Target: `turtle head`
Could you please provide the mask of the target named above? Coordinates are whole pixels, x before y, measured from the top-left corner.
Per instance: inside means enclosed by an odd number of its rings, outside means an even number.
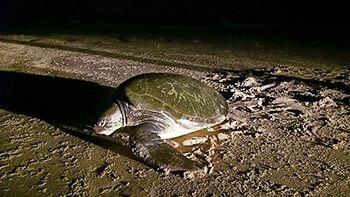
[[[119,103],[113,103],[111,107],[104,112],[102,113],[97,122],[93,127],[94,131],[98,133],[99,134],[110,135],[117,130],[122,127],[126,126],[126,121],[125,108],[122,104],[118,102]]]

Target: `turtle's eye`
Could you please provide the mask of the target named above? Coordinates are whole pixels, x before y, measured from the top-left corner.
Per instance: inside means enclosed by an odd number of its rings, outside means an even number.
[[[99,121],[98,124],[99,127],[104,127],[105,126],[107,122],[106,119],[103,119]]]

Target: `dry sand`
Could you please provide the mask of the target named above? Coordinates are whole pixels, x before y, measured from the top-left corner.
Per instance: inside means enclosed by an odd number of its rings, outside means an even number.
[[[43,83],[50,82],[51,78],[59,78],[62,84],[57,95],[65,95],[64,88],[72,82],[67,79],[74,79],[86,88],[96,88],[96,84],[106,87],[115,87],[126,79],[134,75],[146,72],[166,72],[179,73],[201,80],[221,92],[227,100],[230,106],[229,121],[224,129],[219,132],[200,133],[208,140],[194,147],[179,147],[179,149],[195,156],[206,154],[213,164],[213,171],[204,177],[186,180],[173,174],[164,175],[145,165],[132,155],[127,145],[127,136],[120,135],[120,143],[112,142],[107,139],[72,133],[52,123],[53,119],[23,110],[17,110],[16,106],[0,108],[0,196],[174,196],[312,196],[350,196],[350,108],[349,71],[339,74],[341,81],[320,81],[316,77],[310,79],[288,75],[290,67],[276,66],[271,68],[247,69],[243,71],[182,68],[68,51],[36,47],[0,42],[0,75],[6,83],[6,76],[10,76],[18,80],[37,79]],[[26,92],[40,94],[40,90],[28,83]],[[191,137],[200,136],[195,134],[174,140],[179,144]],[[33,105],[30,101],[20,98],[16,98],[24,104]],[[28,74],[24,76],[16,76],[18,72]],[[321,76],[323,71],[319,70],[316,76]],[[1,89],[0,94],[10,91]],[[51,105],[60,105],[52,101]],[[44,92],[40,97],[45,98]]]

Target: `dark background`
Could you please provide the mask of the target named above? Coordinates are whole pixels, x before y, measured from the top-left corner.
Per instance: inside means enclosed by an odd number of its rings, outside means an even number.
[[[114,22],[170,24],[193,25],[234,24],[247,24],[258,25],[262,24],[283,25],[348,25],[349,23],[347,8],[344,3],[336,1],[308,1],[272,0],[268,1],[258,0],[207,0],[207,1],[195,0],[99,0],[2,0],[0,4],[0,13],[2,28],[7,28],[13,26],[36,22]]]

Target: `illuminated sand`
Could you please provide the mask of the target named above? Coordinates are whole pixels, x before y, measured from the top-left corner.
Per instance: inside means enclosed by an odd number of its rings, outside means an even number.
[[[71,195],[81,195],[94,196],[98,195],[167,196],[255,195],[342,195],[349,194],[350,168],[350,123],[348,74],[342,74],[343,86],[330,82],[288,76],[288,67],[274,67],[274,69],[262,69],[249,72],[224,71],[220,72],[195,70],[106,57],[62,50],[26,46],[0,42],[1,70],[21,72],[91,81],[102,85],[114,87],[132,75],[144,72],[173,72],[188,75],[203,81],[223,93],[230,106],[230,118],[236,122],[228,129],[221,132],[227,135],[219,137],[217,132],[204,132],[192,134],[197,137],[211,136],[215,140],[209,140],[200,145],[203,154],[214,142],[214,149],[211,153],[214,168],[211,174],[199,179],[186,180],[173,175],[163,175],[141,163],[132,154],[127,145],[127,135],[121,134],[116,139],[117,143],[105,139],[70,133],[37,117],[14,112],[9,109],[0,111],[0,137],[1,143],[0,154],[1,194],[6,196],[23,195],[48,196]],[[181,151],[188,152],[199,150],[194,147],[180,147]],[[180,144],[190,136],[175,139]]]

